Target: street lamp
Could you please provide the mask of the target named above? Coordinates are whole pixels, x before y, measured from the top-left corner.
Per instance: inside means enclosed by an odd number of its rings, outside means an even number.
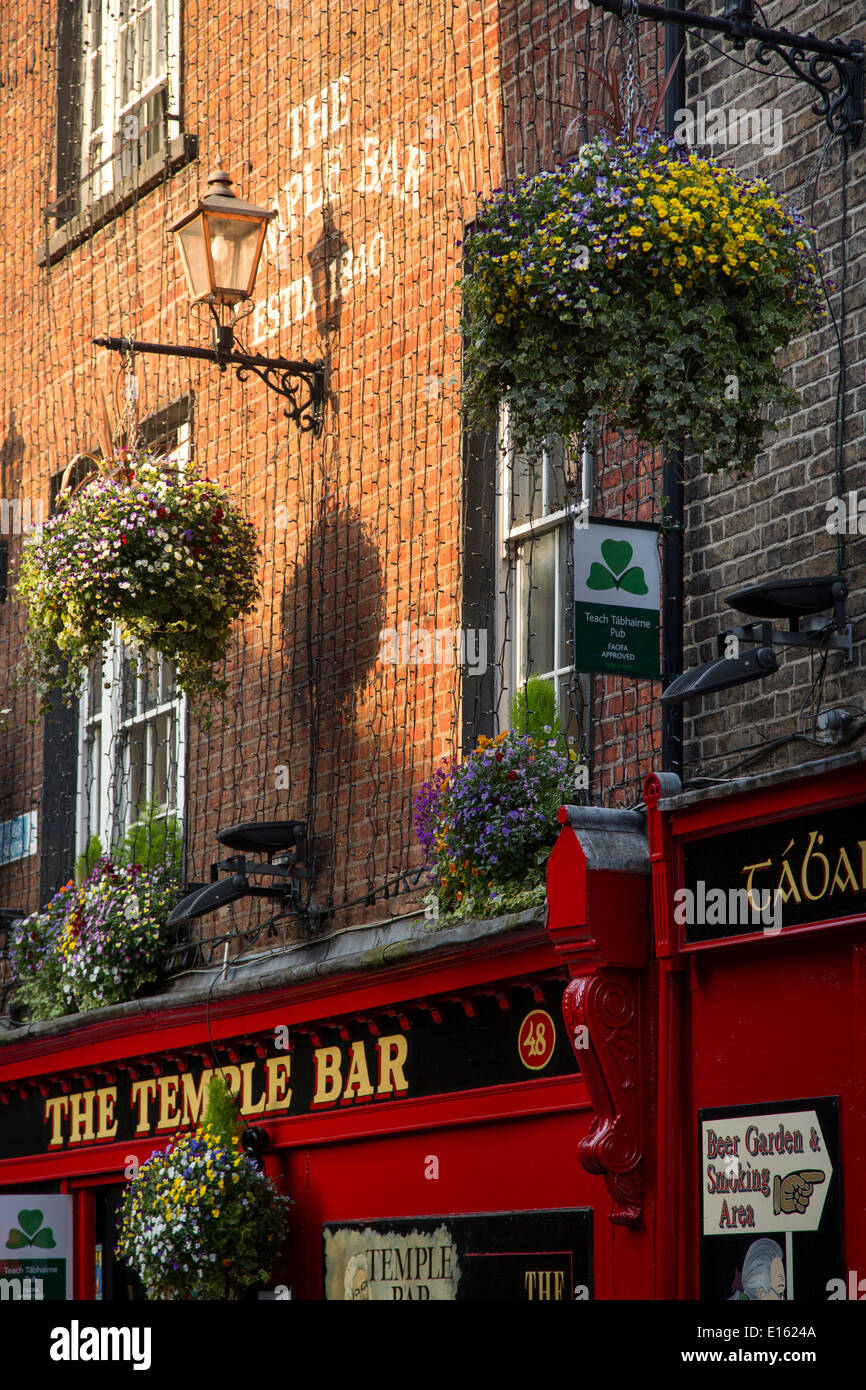
[[[176,238],[193,303],[208,303],[216,315],[216,305],[233,307],[251,297],[268,222],[277,215],[275,210],[261,208],[239,199],[232,191],[232,181],[222,167],[222,161],[218,156],[207,182],[208,191],[195,208],[178,221],[171,229]]]
[[[128,356],[140,352],[214,361],[222,373],[231,365],[241,381],[252,371],[290,403],[284,414],[303,430],[320,436],[323,426],[324,402],[324,364],[236,352],[232,319],[238,305],[251,299],[268,223],[276,214],[276,210],[258,207],[237,197],[219,156],[207,181],[207,190],[196,206],[170,229],[176,237],[192,304],[208,304],[215,321],[212,349],[190,348],[143,342],[124,337],[97,337],[93,342]]]

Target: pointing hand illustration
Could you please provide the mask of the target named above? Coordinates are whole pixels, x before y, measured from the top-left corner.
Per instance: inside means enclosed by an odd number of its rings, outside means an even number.
[[[774,1176],[773,1199],[774,1215],[792,1213],[804,1214],[807,1209],[814,1186],[825,1181],[825,1174],[823,1170],[803,1170],[790,1173],[783,1178],[778,1175]]]

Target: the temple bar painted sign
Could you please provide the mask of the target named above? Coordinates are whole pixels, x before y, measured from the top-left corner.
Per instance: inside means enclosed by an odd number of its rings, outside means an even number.
[[[272,1034],[224,1047],[212,1061],[200,1048],[194,1053],[119,1066],[101,1084],[71,1086],[60,1079],[34,1087],[24,1100],[13,1087],[6,1091],[0,1127],[0,1159],[145,1138],[159,1139],[196,1124],[202,1117],[209,1079],[217,1066],[237,1095],[241,1112],[252,1122],[369,1104],[375,1104],[573,1073],[578,1069],[563,1028],[554,1022],[561,1017],[562,981],[551,980],[461,1001],[448,1001],[347,1024],[339,1030],[326,1026],[301,1033],[277,1024]]]
[[[840,919],[866,916],[866,803],[830,811],[817,811],[792,819],[716,836],[684,842],[684,888],[677,890],[674,903],[674,922],[685,927],[685,942],[693,943],[754,933],[776,933],[787,927]]]
[[[591,1297],[592,1210],[580,1209],[495,1213],[332,1224],[323,1227],[323,1295],[327,1301],[588,1301]]]

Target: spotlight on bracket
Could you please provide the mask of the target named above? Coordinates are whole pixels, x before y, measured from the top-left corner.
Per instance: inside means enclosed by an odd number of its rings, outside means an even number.
[[[816,614],[835,607],[839,601],[844,602],[848,592],[846,583],[839,576],[831,575],[768,582],[748,587],[726,596],[730,606],[753,617],[795,620]]]
[[[735,657],[720,657],[693,668],[677,678],[668,686],[661,698],[662,705],[676,705],[712,692],[724,690],[765,676],[778,670],[778,660],[772,647],[761,647],[756,650],[746,651]]]
[[[298,846],[304,841],[306,833],[306,823],[298,821],[262,821],[260,822],[246,822],[217,832],[217,839],[228,848],[244,852],[264,853],[273,854]]]
[[[217,839],[235,854],[211,865],[211,882],[194,888],[174,909],[169,918],[169,926],[178,925],[217,909],[246,896],[270,898],[280,903],[284,910],[312,918],[322,917],[323,911],[309,899],[316,871],[308,846],[306,823],[298,821],[261,821],[241,823],[217,832]],[[247,860],[247,852],[267,854],[266,862]],[[249,882],[251,877],[270,879],[270,884],[258,886]],[[219,878],[219,871],[229,872],[230,878]]]
[[[193,891],[177,904],[168,919],[168,926],[177,925],[216,910],[245,896],[249,890],[248,880],[241,874],[235,874],[230,878],[215,881]]]
[[[660,699],[663,705],[675,705],[760,678],[778,670],[775,647],[841,650],[851,662],[853,650],[852,629],[846,614],[847,584],[839,575],[773,581],[748,587],[730,594],[727,600],[733,608],[761,621],[734,626],[717,638],[718,657],[677,677],[667,688]],[[788,619],[788,631],[774,629],[771,622],[773,618]],[[819,617],[832,608],[832,618]]]

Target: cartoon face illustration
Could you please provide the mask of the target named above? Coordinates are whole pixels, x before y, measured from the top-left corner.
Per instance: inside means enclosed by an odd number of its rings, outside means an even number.
[[[770,1264],[770,1288],[765,1291],[762,1287],[759,1291],[758,1296],[760,1300],[780,1301],[784,1298],[786,1283],[784,1265],[782,1258],[778,1257],[772,1260]]]
[[[782,1249],[776,1241],[768,1238],[761,1238],[750,1245],[746,1253],[740,1276],[742,1291],[737,1297],[755,1301],[780,1301],[785,1298],[786,1276]]]

